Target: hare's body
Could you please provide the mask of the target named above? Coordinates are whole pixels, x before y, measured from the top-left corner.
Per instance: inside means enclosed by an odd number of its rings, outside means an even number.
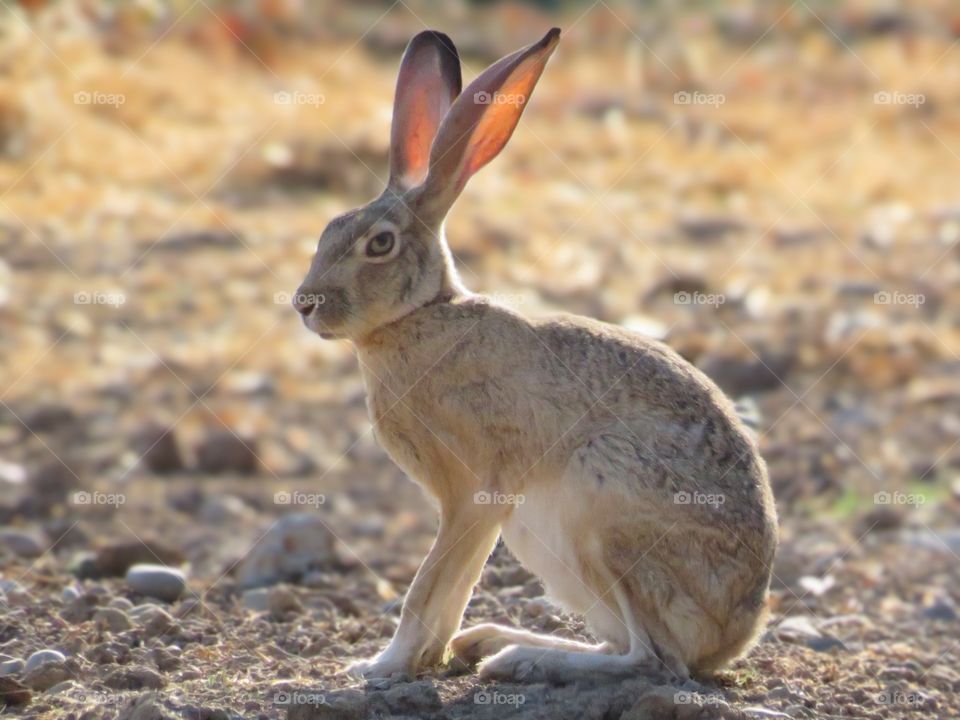
[[[504,505],[502,536],[524,565],[543,579],[549,593],[570,611],[582,613],[611,649],[625,654],[631,648],[630,627],[635,625],[647,650],[691,668],[708,669],[739,653],[753,637],[763,617],[776,535],[775,516],[762,462],[731,405],[713,383],[666,346],[612,326],[576,316],[534,322],[477,296],[429,305],[376,332],[358,346],[376,437],[394,460],[443,504],[463,501]],[[628,607],[620,607],[610,588],[621,586]]]
[[[707,378],[665,346],[603,323],[575,317],[533,321],[467,292],[460,284],[442,233],[443,219],[470,176],[500,151],[516,127],[528,97],[560,38],[554,29],[539,42],[493,64],[461,93],[458,54],[447,36],[425,31],[412,40],[400,67],[391,137],[391,175],[383,196],[329,223],[294,303],[307,326],[326,338],[349,338],[357,346],[376,435],[391,457],[436,499],[440,512],[440,530],[404,601],[399,627],[388,647],[374,659],[352,665],[352,672],[377,677],[418,670],[442,660],[448,645],[467,664],[484,659],[482,675],[516,680],[634,673],[643,662],[660,661],[679,674],[716,667],[744,650],[762,624],[776,538],[775,512],[762,460],[727,399]],[[562,605],[583,615],[602,644],[592,645],[484,623],[455,634],[485,561],[500,535]]]

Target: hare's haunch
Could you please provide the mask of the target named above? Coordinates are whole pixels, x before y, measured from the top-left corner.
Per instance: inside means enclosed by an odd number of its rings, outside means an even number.
[[[448,649],[491,679],[562,681],[589,673],[615,676],[642,672],[642,666],[660,662],[678,675],[709,671],[745,652],[763,624],[778,527],[764,462],[730,402],[710,380],[666,346],[613,326],[577,316],[532,321],[462,287],[443,236],[443,220],[470,177],[500,152],[515,129],[531,93],[560,39],[556,28],[538,42],[496,62],[462,91],[458,53],[447,35],[424,31],[410,42],[400,68],[391,134],[389,184],[380,198],[329,223],[294,303],[308,328],[327,338],[349,338],[357,348],[376,437],[394,461],[439,501],[440,533],[405,597],[399,629],[378,657],[353,665],[350,671],[369,678],[414,671],[441,661]],[[568,610],[582,614],[601,644],[593,645],[485,623],[458,632],[462,615],[486,559],[500,535],[523,564],[542,579],[549,594]]]

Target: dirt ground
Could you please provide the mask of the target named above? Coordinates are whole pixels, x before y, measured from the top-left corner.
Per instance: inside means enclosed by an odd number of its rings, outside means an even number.
[[[6,715],[50,719],[415,718],[960,718],[960,246],[960,12],[933,0],[882,12],[865,3],[761,3],[676,10],[584,2],[551,16],[531,5],[387,4],[30,2],[4,11],[0,39],[0,706]],[[345,677],[343,667],[382,649],[395,628],[403,595],[436,531],[436,514],[418,487],[393,466],[371,437],[357,365],[349,344],[324,342],[305,331],[289,304],[326,221],[378,194],[383,186],[395,68],[407,39],[427,24],[448,32],[461,47],[468,80],[495,58],[538,37],[556,23],[564,37],[506,151],[474,179],[450,217],[446,232],[466,285],[530,314],[564,311],[586,314],[660,337],[718,381],[751,420],[769,467],[782,524],[767,630],[750,654],[715,676],[680,684],[655,672],[618,683],[488,685],[456,666],[368,685]],[[463,623],[496,622],[589,640],[582,619],[563,614],[502,545],[488,563]],[[267,553],[293,517],[306,518],[310,542],[261,589],[243,575],[254,553]],[[167,601],[141,592],[124,575],[138,562],[181,570],[186,586]]]

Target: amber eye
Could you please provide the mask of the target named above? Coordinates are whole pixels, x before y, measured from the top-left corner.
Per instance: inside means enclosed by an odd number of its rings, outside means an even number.
[[[365,251],[368,257],[382,257],[388,254],[393,250],[395,243],[395,237],[393,232],[389,231],[385,231],[379,233],[371,238],[367,243]]]

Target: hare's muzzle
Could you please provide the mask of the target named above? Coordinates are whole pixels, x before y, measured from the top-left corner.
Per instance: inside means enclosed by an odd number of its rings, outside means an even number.
[[[319,288],[302,285],[297,291],[292,299],[292,305],[302,317],[305,325],[310,329],[324,337],[331,337],[338,336],[349,313],[350,302],[346,291],[341,288]]]

